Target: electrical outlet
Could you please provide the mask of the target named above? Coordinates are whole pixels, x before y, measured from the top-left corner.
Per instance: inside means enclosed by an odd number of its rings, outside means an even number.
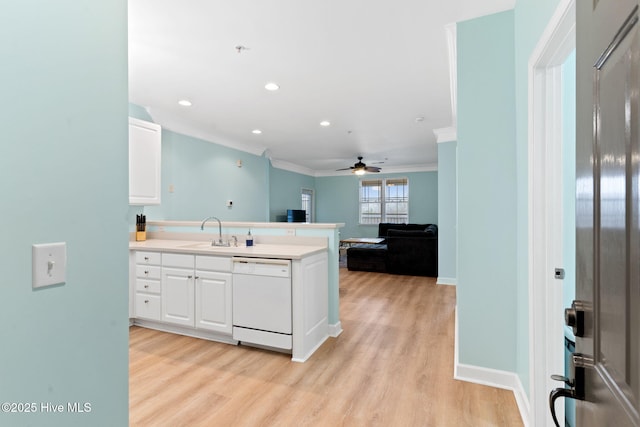
[[[295,236],[296,232],[295,233],[295,229],[287,229],[286,231],[286,235],[289,236]]]

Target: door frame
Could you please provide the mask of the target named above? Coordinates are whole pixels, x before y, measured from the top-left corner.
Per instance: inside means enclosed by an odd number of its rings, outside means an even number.
[[[551,374],[564,374],[564,324],[563,317],[562,282],[553,282],[553,268],[562,266],[562,246],[557,244],[562,228],[562,85],[561,66],[575,47],[575,0],[561,0],[531,55],[528,64],[528,255],[529,334],[530,416],[531,425],[551,425],[551,418],[548,406],[548,393],[560,384],[551,381]],[[558,405],[558,416],[564,418],[564,408]]]

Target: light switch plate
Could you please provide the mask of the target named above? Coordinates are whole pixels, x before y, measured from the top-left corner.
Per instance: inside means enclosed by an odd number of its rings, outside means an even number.
[[[32,245],[32,289],[53,285],[66,283],[66,242],[57,242],[59,243],[37,244]]]

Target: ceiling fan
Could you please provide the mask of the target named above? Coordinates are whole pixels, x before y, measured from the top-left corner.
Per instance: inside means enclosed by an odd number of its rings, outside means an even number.
[[[352,170],[352,172],[356,174],[361,175],[367,172],[377,173],[381,171],[380,167],[371,166],[367,166],[366,164],[362,162],[363,157],[358,155],[358,161],[353,166],[346,168],[339,169],[336,171],[348,170]],[[383,163],[382,161],[378,163]]]

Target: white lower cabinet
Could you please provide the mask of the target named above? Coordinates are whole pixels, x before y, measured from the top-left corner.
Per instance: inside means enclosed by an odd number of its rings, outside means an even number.
[[[231,268],[231,261],[229,257],[221,257],[179,254],[163,253],[161,281],[162,293],[162,321],[169,323],[228,334],[232,333],[231,310],[232,303],[231,296],[232,276],[230,272]]]
[[[135,301],[135,309],[136,317],[149,319],[152,320],[160,320],[161,316],[161,304],[159,295],[151,295],[147,294],[137,293]]]
[[[232,307],[232,277],[231,273],[215,272],[200,270],[196,270],[195,293],[195,327],[205,329],[227,334],[232,334],[232,319],[231,315]]]
[[[164,331],[235,344],[239,342],[265,345],[281,349],[291,349],[292,361],[303,362],[328,338],[328,255],[326,251],[291,260],[291,302],[286,310],[291,320],[291,334],[283,333],[280,341],[273,341],[276,334],[266,332],[260,327],[243,329],[236,335],[233,330],[232,314],[233,308],[232,256],[145,251],[137,250],[130,255],[130,309],[133,313],[132,324]],[[268,277],[256,275],[254,279],[268,285]],[[267,340],[264,334],[270,334]]]
[[[194,326],[194,271],[180,268],[170,268],[162,266],[162,321],[187,326]]]

